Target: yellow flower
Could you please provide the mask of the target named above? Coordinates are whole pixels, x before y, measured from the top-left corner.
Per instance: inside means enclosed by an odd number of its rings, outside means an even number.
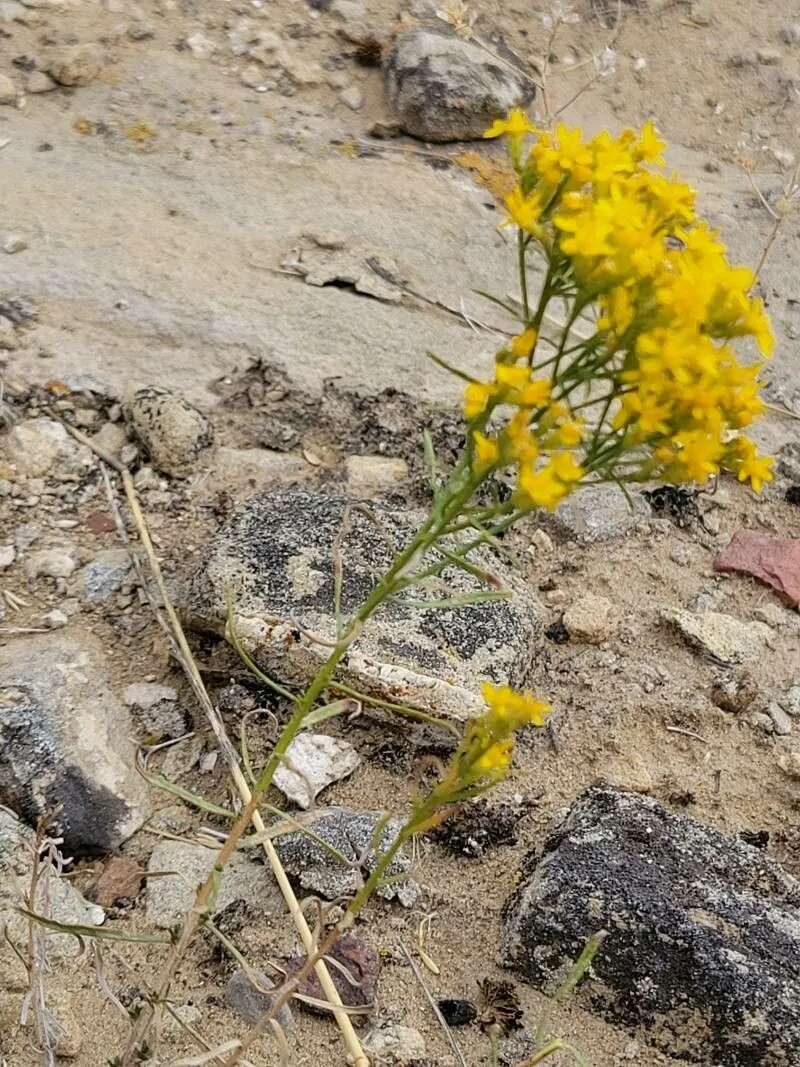
[[[482,778],[488,775],[494,778],[504,777],[510,765],[513,753],[514,742],[510,738],[496,743],[489,748],[473,763],[472,768],[477,778]]]
[[[531,381],[518,391],[514,398],[509,398],[510,401],[523,407],[538,407],[547,403],[550,397],[551,391],[551,382],[542,379]]]
[[[500,448],[496,439],[489,437],[476,430],[473,434],[474,450],[474,469],[477,474],[483,474],[496,465],[500,458]]]
[[[561,452],[555,455],[551,461],[551,466],[556,476],[559,480],[567,485],[580,481],[585,472],[583,468],[576,459],[574,454]]]
[[[524,388],[529,382],[530,371],[526,366],[521,366],[497,363],[495,369],[495,377],[497,382],[501,385],[513,390],[519,390]]]
[[[757,299],[750,304],[744,318],[744,330],[753,337],[764,356],[771,356],[775,341],[769,320],[764,311],[762,299]]]
[[[512,354],[517,358],[529,359],[536,344],[537,338],[537,331],[532,328],[528,328],[522,333],[512,339],[510,347]]]
[[[483,135],[484,138],[495,138],[507,134],[513,137],[522,137],[526,133],[535,133],[540,132],[531,123],[526,113],[521,108],[512,108],[506,119],[496,119]]]
[[[662,153],[666,146],[665,142],[660,139],[652,121],[648,120],[643,127],[638,140],[633,149],[635,157],[639,160],[652,164],[663,165]]]
[[[583,425],[581,421],[577,420],[568,420],[559,426],[556,435],[557,443],[566,447],[574,447],[582,441],[584,433]]]
[[[487,720],[502,725],[506,733],[514,731],[527,724],[542,726],[547,716],[552,710],[551,706],[538,700],[529,692],[519,693],[507,685],[497,686],[485,682],[482,687],[482,694],[488,709]]]
[[[525,195],[520,187],[516,186],[504,201],[511,221],[524,231],[537,235],[541,232],[540,221],[542,210],[542,205],[537,195]]]
[[[676,435],[675,440],[680,447],[677,458],[680,463],[685,470],[687,480],[702,483],[718,470],[719,461],[723,453],[723,447],[718,438],[701,430],[691,430],[682,432]]]
[[[520,464],[532,465],[539,456],[539,448],[531,430],[529,413],[524,410],[519,410],[510,420],[503,434],[505,447],[504,452],[508,460]]]
[[[519,495],[525,506],[532,508],[541,507],[552,511],[569,492],[569,486],[559,479],[552,463],[540,470],[535,470],[528,466],[522,467],[519,472],[518,481]]]
[[[464,393],[464,413],[467,421],[471,421],[483,415],[496,392],[496,388],[493,384],[472,382],[466,386]]]
[[[771,481],[774,476],[771,469],[774,461],[772,457],[758,456],[755,444],[752,440],[744,436],[738,436],[734,442],[734,459],[732,465],[737,472],[737,477],[740,482],[749,481],[754,491],[758,493],[762,490],[764,481]]]

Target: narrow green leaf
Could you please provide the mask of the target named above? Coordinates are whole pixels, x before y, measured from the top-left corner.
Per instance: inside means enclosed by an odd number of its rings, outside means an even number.
[[[72,935],[78,938],[89,938],[112,941],[122,941],[159,944],[170,944],[172,940],[169,935],[163,935],[126,932],[88,925],[63,923],[37,914],[23,907],[19,906],[14,909],[20,914],[39,925],[58,933]]]
[[[462,380],[472,384],[476,384],[477,380],[465,372],[447,362],[431,350],[426,350],[426,355],[436,364]]]
[[[335,701],[327,705],[316,708],[304,717],[301,729],[305,730],[309,728],[339,715],[354,711],[352,699],[349,698]]]
[[[422,611],[454,608],[458,608],[484,602],[513,598],[513,593],[508,590],[476,592],[457,597],[445,598],[428,601],[422,601],[393,596],[391,599],[400,604]]]
[[[189,804],[199,809],[224,818],[234,820],[237,815],[229,809],[219,806],[199,795],[187,790],[161,775],[153,774],[140,770],[140,774],[150,785],[168,792]]]

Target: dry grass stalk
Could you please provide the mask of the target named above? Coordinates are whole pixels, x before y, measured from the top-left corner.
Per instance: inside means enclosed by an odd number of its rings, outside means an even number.
[[[214,870],[223,870],[251,822],[258,834],[265,834],[266,828],[246,779],[241,769],[236,752],[228,737],[224,726],[206,690],[166,587],[130,473],[112,457],[95,446],[91,439],[61,419],[70,434],[89,447],[121,476],[126,498],[153,577],[157,585],[178,659],[212,728],[244,806],[220,851]],[[136,1067],[139,1061],[138,1051],[146,1041],[165,1001],[175,974],[205,916],[205,909],[210,903],[215,883],[210,878],[199,890],[193,906],[187,915],[180,936],[171,949],[158,977],[153,996],[135,1021],[123,1057],[123,1067]],[[354,1067],[368,1067],[369,1063],[323,959],[314,962],[314,969],[332,1009]],[[311,957],[316,951],[315,939],[271,841],[265,838],[262,847],[305,949]]]

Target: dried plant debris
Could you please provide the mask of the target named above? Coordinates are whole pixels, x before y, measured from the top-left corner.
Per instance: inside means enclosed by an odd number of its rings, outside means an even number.
[[[661,516],[669,518],[680,528],[689,528],[696,524],[704,528],[703,518],[697,503],[697,494],[686,488],[668,485],[664,485],[652,490],[643,490],[643,495],[648,501],[654,513]]]
[[[492,805],[482,798],[459,806],[445,821],[432,832],[431,837],[454,855],[478,858],[497,847],[516,844],[517,838],[517,826],[525,811],[506,804]]]
[[[513,981],[499,980],[487,977],[480,981],[478,986],[481,997],[478,1016],[478,1021],[484,1032],[497,1027],[503,1035],[521,1028],[523,1012]]]
[[[447,1025],[451,1027],[459,1027],[468,1025],[477,1019],[478,1010],[475,1004],[465,999],[455,999],[445,998],[437,1002],[438,1007]]]

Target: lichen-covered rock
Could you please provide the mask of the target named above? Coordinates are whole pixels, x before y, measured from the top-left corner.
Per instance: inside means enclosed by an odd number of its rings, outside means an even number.
[[[133,429],[149,453],[153,467],[169,475],[184,476],[192,472],[202,452],[213,444],[213,428],[208,418],[181,396],[165,388],[151,385],[139,389],[125,399],[124,412]]]
[[[405,132],[423,140],[438,142],[479,139],[494,119],[506,115],[511,108],[527,104],[533,97],[533,85],[516,66],[522,64],[509,50],[499,59],[475,43],[465,39],[444,28],[424,27],[407,28],[396,36],[386,67],[387,84],[390,101]]]
[[[710,1067],[794,1067],[800,1059],[800,884],[760,851],[682,815],[673,814],[652,799],[606,788],[585,792],[546,843],[542,857],[532,858],[528,874],[506,905],[501,942],[502,960],[536,985],[553,989],[563,978],[591,935],[605,929],[606,937],[577,996],[582,1005],[614,1021],[640,1028],[644,1037],[664,1051]]]
[[[61,805],[58,821],[66,854],[76,856],[110,852],[142,825],[148,815],[147,788],[135,768],[135,753],[130,716],[109,687],[105,657],[97,640],[90,633],[49,634],[16,639],[0,649],[0,802],[20,813],[33,826],[41,815]]]
[[[234,511],[203,552],[203,562],[183,593],[183,608],[194,627],[224,633],[229,597],[232,604],[236,629],[242,644],[265,670],[288,685],[305,686],[330,650],[308,634],[330,641],[335,639],[333,549],[349,499],[294,488],[258,493]],[[481,551],[470,557],[516,594],[511,598],[425,611],[398,598],[382,606],[348,652],[337,677],[359,689],[434,712],[465,718],[483,709],[478,689],[481,679],[524,686],[542,629],[542,610],[524,585],[490,552]],[[424,517],[418,513],[398,512],[376,503],[373,508],[384,528],[383,533],[359,511],[352,511],[349,529],[342,546],[344,576],[341,607],[345,616],[357,609],[394,558],[385,537],[386,533],[400,548],[410,541]],[[486,586],[464,571],[451,567],[426,587],[412,589],[413,600],[451,597],[486,590]]]
[[[179,702],[177,691],[172,687],[155,683],[141,682],[127,686],[122,695],[123,702],[129,707],[141,735],[152,740],[181,737],[191,729],[191,719],[186,710]]]
[[[319,809],[311,820],[304,822],[304,827],[334,849],[350,863],[360,863],[362,876],[368,876],[374,869],[377,857],[375,847],[381,852],[388,848],[402,826],[402,821],[391,817],[384,825],[377,843],[373,840],[386,813],[378,811],[356,811],[342,807]],[[318,893],[330,900],[353,894],[359,887],[362,878],[353,867],[343,865],[330,850],[301,830],[275,837],[275,846],[286,872],[298,880],[301,887]],[[377,890],[377,895],[389,899],[396,898],[406,906],[413,906],[419,896],[419,887],[413,881],[403,881],[401,877],[410,869],[410,860],[401,849],[390,863],[386,873],[392,881]]]

